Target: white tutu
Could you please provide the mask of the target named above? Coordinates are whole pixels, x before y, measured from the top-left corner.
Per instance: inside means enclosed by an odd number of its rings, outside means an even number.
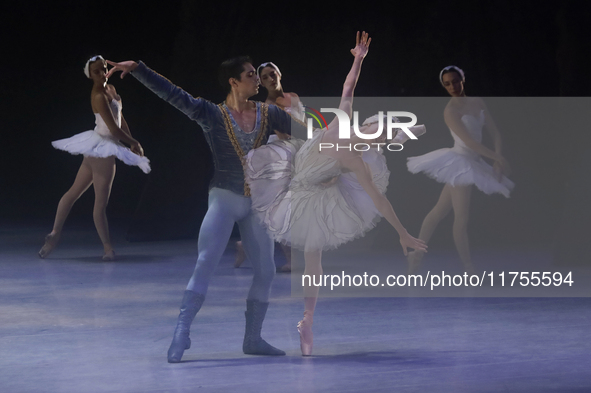
[[[274,240],[305,251],[333,249],[344,243],[361,236],[374,227],[381,217],[369,195],[364,191],[353,173],[342,173],[337,161],[319,152],[318,145],[325,130],[318,130],[313,138],[305,142],[296,139],[276,141],[251,151],[247,155],[245,169],[246,180],[250,187],[253,210]],[[381,193],[385,193],[388,182],[389,174],[384,156],[375,150],[364,152],[363,158],[370,166],[374,181]]]
[[[474,185],[486,194],[499,193],[508,198],[514,186],[513,182],[504,176],[498,181],[492,166],[485,162],[477,153],[470,149],[452,132],[455,143],[453,148],[445,148],[436,150],[420,156],[408,158],[407,166],[409,171],[414,174],[421,172],[441,183],[449,184],[453,186],[466,185]],[[463,115],[462,120],[473,139],[479,142],[482,140],[482,128],[484,124],[484,112],[482,111],[478,117]]]
[[[112,137],[110,132],[100,114],[95,113],[96,121],[95,129],[83,132],[71,137],[51,142],[56,149],[63,150],[75,155],[80,154],[87,156],[104,158],[114,156],[123,162],[128,165],[137,166],[145,173],[149,173],[151,169],[148,158],[140,156],[134,153],[128,148]],[[117,101],[113,100],[111,103],[111,109],[118,125],[121,126],[121,104]]]

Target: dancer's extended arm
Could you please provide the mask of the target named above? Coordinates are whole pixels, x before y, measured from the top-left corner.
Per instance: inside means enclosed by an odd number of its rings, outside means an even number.
[[[144,153],[142,148],[138,141],[133,138],[118,126],[114,118],[110,108],[107,96],[103,93],[97,93],[92,96],[92,104],[97,110],[112,135],[119,140],[129,144],[132,151],[136,154],[143,156]]]
[[[371,39],[368,34],[369,33],[364,32],[360,35],[357,31],[356,40],[356,46],[351,51],[354,57],[354,60],[351,68],[344,82],[342,94],[339,109],[345,111],[349,117],[351,117],[352,111],[352,105],[354,92],[360,73],[363,60],[368,52]],[[338,125],[338,119],[336,116],[331,123],[331,125]]]
[[[485,127],[491,136],[494,146],[494,150],[498,155],[502,155],[502,139],[499,131],[483,100],[479,98],[478,99],[484,109],[485,121]],[[495,160],[493,167],[498,180],[500,181],[503,173],[509,177],[511,171],[507,163],[503,166],[502,164]]]
[[[127,61],[117,63],[107,60],[107,63],[114,67],[108,72],[107,77],[110,77],[114,72],[121,71],[121,78],[130,73],[143,84],[161,98],[169,103],[193,120],[202,125],[207,122],[208,115],[213,112],[217,113],[219,110],[216,105],[202,98],[196,98],[171,82],[171,81],[147,67],[143,62]],[[207,127],[203,127],[204,131],[208,131]]]
[[[452,108],[447,107],[444,112],[444,119],[447,126],[463,141],[466,146],[482,156],[489,158],[493,160],[507,173],[509,170],[509,165],[505,158],[499,153],[493,151],[472,138],[461,119],[462,119],[463,114]]]
[[[411,236],[400,222],[390,202],[378,189],[372,179],[371,171],[367,165],[359,155],[345,160],[341,160],[342,165],[354,172],[359,183],[371,198],[374,204],[378,210],[394,228],[398,232],[404,255],[407,255],[407,247],[416,250],[426,251],[427,247],[424,241]]]

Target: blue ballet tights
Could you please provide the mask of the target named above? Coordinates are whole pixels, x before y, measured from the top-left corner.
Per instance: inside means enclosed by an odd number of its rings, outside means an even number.
[[[274,252],[274,244],[263,226],[257,220],[251,210],[251,199],[228,190],[217,188],[212,188],[209,194],[208,209],[200,229],[198,240],[198,258],[194,272],[186,289],[205,295],[211,278],[226,247],[232,232],[234,223],[238,223],[244,250],[249,261],[251,261],[254,273],[253,281],[247,299],[262,302],[268,302],[272,281],[275,275]]]

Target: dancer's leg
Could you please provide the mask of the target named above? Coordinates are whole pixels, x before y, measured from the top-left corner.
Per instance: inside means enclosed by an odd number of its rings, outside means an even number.
[[[450,190],[454,213],[453,234],[454,241],[461,260],[467,272],[471,273],[474,271],[471,260],[468,235],[467,230],[469,218],[469,210],[472,186],[468,185],[469,186],[461,186],[451,187]]]
[[[424,220],[420,229],[419,238],[427,243],[430,239],[434,231],[441,220],[447,216],[452,207],[451,189],[454,188],[447,184],[446,183],[441,193],[437,203],[427,215]]]
[[[85,157],[82,162],[72,186],[62,197],[59,202],[53,228],[51,234],[60,233],[67,217],[72,207],[79,197],[89,188],[92,183],[92,170],[89,161],[88,161],[90,157]]]
[[[42,258],[46,258],[57,244],[64,224],[72,207],[76,201],[88,188],[92,183],[92,170],[88,161],[88,158],[85,157],[82,162],[72,186],[62,197],[58,205],[53,227],[51,232],[46,236],[45,243],[39,252],[39,256]]]
[[[280,272],[284,272],[286,273],[291,272],[291,261],[292,263],[291,256],[291,247],[285,244],[280,244],[281,248],[286,259],[286,264],[281,267],[278,271]]]
[[[103,244],[104,250],[104,260],[114,260],[114,253],[111,244],[106,210],[109,199],[116,170],[115,159],[114,157],[101,158],[89,157],[88,161],[92,169],[95,198],[93,213],[93,217],[96,229]]]
[[[186,289],[201,294],[205,295],[207,291],[210,279],[213,274],[218,263],[222,256],[232,232],[234,224],[243,214],[245,202],[249,206],[249,199],[227,190],[214,188],[209,192],[208,209],[201,226],[198,239],[198,259],[192,277],[191,277]]]
[[[447,184],[444,187],[436,204],[426,216],[422,223],[418,238],[428,243],[437,226],[442,219],[445,218],[452,208],[451,191],[452,187]],[[425,252],[419,251],[412,251],[408,253],[409,273],[414,273],[418,270]]]
[[[313,333],[312,331],[313,319],[319,291],[319,286],[313,285],[316,277],[316,282],[321,283],[323,271],[321,263],[322,251],[309,251],[304,253],[305,265],[304,275],[310,276],[313,284],[304,286],[304,318],[299,322],[297,327],[300,334],[300,345],[303,356],[310,356],[312,352],[313,342]]]
[[[254,273],[253,280],[247,299],[246,322],[243,350],[244,354],[263,355],[285,355],[285,352],[272,346],[262,339],[261,335],[262,325],[266,314],[271,285],[275,274],[274,253],[274,243],[264,228],[250,210],[250,201],[249,199],[247,215],[238,222],[245,253],[252,265]]]
[[[191,324],[203,304],[210,280],[229,240],[235,221],[240,218],[243,210],[242,205],[245,199],[250,203],[248,199],[227,190],[214,188],[209,192],[208,209],[200,229],[198,241],[198,259],[192,276],[185,291],[176,327],[171,345],[168,351],[168,363],[180,363],[185,350],[190,348],[191,342],[189,337]]]
[[[263,302],[267,302],[269,298],[271,285],[275,274],[274,251],[274,242],[267,233],[264,227],[259,223],[254,215],[250,211],[247,216],[238,222],[239,229],[241,234],[243,248],[247,257],[252,264],[254,275],[247,299]]]

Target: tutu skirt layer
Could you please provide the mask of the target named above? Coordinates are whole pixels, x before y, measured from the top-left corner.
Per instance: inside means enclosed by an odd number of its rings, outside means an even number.
[[[133,166],[137,166],[145,173],[150,173],[150,160],[146,157],[142,157],[132,152],[131,150],[120,143],[110,138],[102,136],[93,130],[89,130],[75,135],[69,138],[53,141],[52,144],[56,149],[62,150],[74,155],[81,154],[85,156],[104,158],[114,156],[126,164]]]
[[[369,195],[364,191],[353,173],[343,173],[327,167],[327,171],[321,169],[326,162],[325,157],[317,159],[311,154],[320,154],[310,148],[311,158],[307,153],[302,141],[292,139],[275,141],[252,151],[247,156],[245,172],[247,181],[251,189],[252,209],[274,240],[305,251],[334,249],[340,245],[362,236],[376,225],[381,217]],[[377,151],[364,152],[364,160],[369,164],[376,184],[381,192],[385,194],[389,176],[384,157]],[[308,181],[323,177],[321,173],[328,173],[324,182]],[[298,165],[296,170],[295,160],[304,160],[304,165]],[[311,139],[305,143],[314,143]]]
[[[486,194],[500,193],[508,198],[514,186],[513,182],[504,176],[498,181],[492,166],[487,163],[477,155],[460,153],[452,148],[443,148],[420,156],[408,158],[407,166],[409,171],[414,174],[421,172],[441,183],[450,184],[451,186],[470,185],[474,185],[480,190]]]

